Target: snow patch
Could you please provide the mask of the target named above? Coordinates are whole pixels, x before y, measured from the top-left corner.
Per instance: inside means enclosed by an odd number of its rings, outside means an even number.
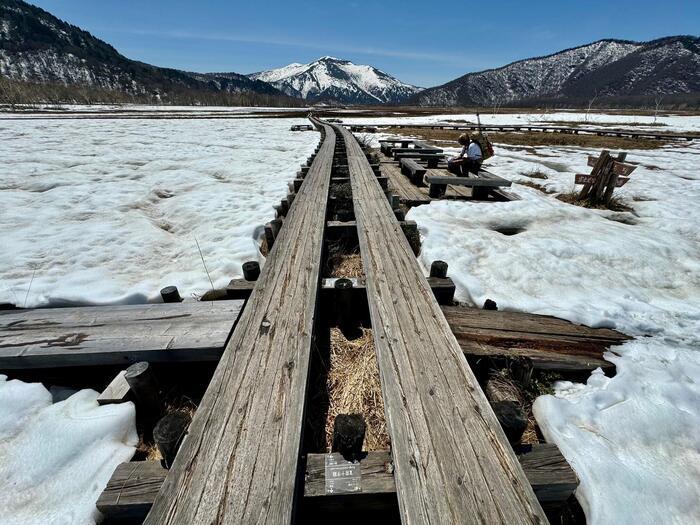
[[[200,119],[114,120],[91,119],[85,120],[6,120],[0,124],[0,189],[0,232],[4,249],[0,251],[0,300],[27,306],[80,303],[139,303],[157,299],[161,287],[176,284],[184,297],[211,288],[194,239],[198,240],[215,286],[221,287],[242,274],[242,262],[261,259],[257,243],[264,224],[273,217],[273,205],[286,196],[288,186],[297,169],[318,143],[319,134],[288,131],[291,125],[306,122],[302,119]]]
[[[33,525],[39,523],[49,525],[86,525],[95,523],[100,518],[95,503],[118,464],[132,458],[138,438],[135,427],[135,411],[132,403],[103,406],[97,404],[97,391],[82,390],[59,402],[52,404],[52,394],[40,384],[28,384],[0,375],[0,506],[3,525]]]
[[[551,315],[597,327],[613,327],[638,338],[608,351],[605,357],[616,365],[617,375],[607,379],[600,370],[593,373],[586,384],[556,383],[554,395],[539,397],[533,409],[547,440],[557,444],[582,481],[577,492],[590,524],[617,524],[700,523],[700,239],[697,210],[700,188],[696,167],[700,159],[700,145],[692,144],[647,151],[630,151],[627,160],[640,163],[627,186],[619,192],[635,206],[632,213],[589,210],[569,205],[517,182],[532,180],[555,192],[573,191],[573,173],[584,172],[586,155],[595,151],[579,148],[522,148],[500,144],[496,157],[488,161],[490,171],[514,181],[513,189],[523,200],[500,203],[471,203],[442,201],[411,209],[407,218],[417,221],[424,241],[420,260],[426,267],[435,259],[448,261],[459,299],[480,306],[487,297],[496,301],[501,309]],[[674,128],[695,127],[695,118],[669,117]],[[548,179],[530,178],[525,174],[537,167]],[[507,230],[523,230],[516,235],[502,235]],[[552,160],[558,164],[550,168],[541,163]]]

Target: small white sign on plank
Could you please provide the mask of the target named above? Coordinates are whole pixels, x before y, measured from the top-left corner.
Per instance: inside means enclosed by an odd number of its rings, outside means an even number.
[[[593,184],[597,181],[597,177],[592,175],[586,174],[575,174],[575,184]],[[629,180],[629,178],[622,177],[618,177],[616,181],[616,187],[620,187],[625,185]]]
[[[361,492],[361,467],[359,462],[350,462],[344,459],[341,453],[330,453],[325,456],[325,484],[326,494],[336,494]]]

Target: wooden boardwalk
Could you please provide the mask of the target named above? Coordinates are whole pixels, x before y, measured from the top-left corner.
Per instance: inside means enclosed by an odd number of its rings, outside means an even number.
[[[535,369],[566,371],[589,371],[599,367],[604,368],[613,367],[612,363],[603,359],[603,355],[610,347],[624,343],[630,338],[611,329],[594,329],[552,317],[525,313],[496,311],[450,306],[442,306],[443,312],[464,353],[469,356],[478,356],[521,358],[528,358]]]
[[[487,523],[491,524],[546,523],[546,518],[502,430],[445,319],[382,190],[379,185],[361,148],[350,132],[341,126],[335,127],[345,138],[362,261],[366,276],[367,294],[380,373],[388,429],[391,439],[400,512],[404,523]]]
[[[0,369],[36,369],[39,376],[54,367],[127,365],[135,361],[168,362],[220,361],[169,470],[150,460],[120,464],[97,505],[109,519],[122,518],[151,525],[314,522],[336,519],[344,523],[365,516],[386,516],[404,523],[546,524],[543,508],[554,517],[579,483],[575,475],[554,445],[510,445],[466,358],[492,366],[514,357],[540,369],[578,373],[609,364],[601,358],[607,349],[628,339],[613,330],[591,329],[549,317],[453,306],[455,284],[444,273],[426,278],[407,239],[415,237],[416,225],[394,209],[396,198],[386,191],[387,184],[407,206],[431,202],[427,187],[416,187],[387,156],[374,169],[356,139],[345,127],[311,119],[323,138],[315,154],[299,172],[270,229],[270,250],[261,274],[239,279],[212,295],[226,301],[0,312]],[[346,322],[367,324],[375,346],[391,450],[372,451],[360,459],[361,485],[340,495],[326,479],[326,447],[303,438],[303,429],[330,423],[328,414],[304,416],[324,409],[329,327]],[[346,242],[356,262],[358,249],[364,276],[344,280],[334,273],[323,279],[334,249]],[[149,433],[161,447],[148,416],[148,402],[134,393],[140,436],[150,446]],[[104,402],[123,402],[127,397],[109,390],[127,375],[123,369],[102,395]],[[447,198],[471,199],[470,188],[450,187]],[[154,417],[160,423],[174,419],[170,408]],[[424,174],[421,166],[407,166],[416,176]],[[484,380],[481,365],[474,370]],[[153,397],[165,395],[156,388]]]
[[[477,130],[499,132],[525,132],[529,131],[553,133],[578,134],[589,134],[601,136],[609,136],[639,138],[662,140],[686,140],[691,141],[700,139],[700,133],[693,132],[687,133],[673,133],[642,130],[634,130],[619,128],[599,128],[546,125],[540,125],[520,124],[486,125],[450,123],[420,124],[404,124],[398,123],[390,124],[383,123],[379,124],[363,124],[362,127],[371,128],[418,128],[463,131],[473,131]],[[344,124],[344,126],[351,128],[357,125],[349,124]]]
[[[304,493],[305,505],[312,508],[345,506],[350,507],[360,499],[370,499],[372,509],[392,506],[396,493],[396,485],[392,467],[393,461],[389,451],[371,451],[362,461],[360,466],[362,479],[361,492],[335,496],[326,492],[325,465],[325,454],[309,454],[306,459],[304,482]],[[97,508],[107,519],[133,522],[142,521],[149,511],[167,475],[167,471],[158,461],[133,461],[120,464],[97,502]],[[518,455],[518,460],[540,503],[545,508],[551,505],[559,505],[569,497],[578,484],[577,477],[556,447],[548,443],[534,446]]]
[[[429,196],[429,186],[416,186],[402,173],[399,164],[387,157],[381,154],[380,170],[383,176],[387,177],[389,184],[389,189],[398,196],[401,203],[409,207],[424,205],[436,200],[453,199],[471,199],[473,193],[472,188],[457,186],[448,186],[445,194],[437,199]],[[492,189],[493,196],[499,200],[513,200],[517,198],[512,193],[498,189]],[[428,169],[425,175],[448,177],[455,176],[444,169]]]
[[[287,523],[292,520],[308,370],[317,299],[326,210],[335,142],[334,130],[324,124],[325,139],[304,180],[250,298],[194,418],[187,436],[145,523],[152,524]]]
[[[19,310],[12,310],[0,313],[0,370],[75,366],[126,365],[139,361],[168,362],[205,361],[218,359],[242,309],[243,301],[221,302],[186,302],[182,303]]]

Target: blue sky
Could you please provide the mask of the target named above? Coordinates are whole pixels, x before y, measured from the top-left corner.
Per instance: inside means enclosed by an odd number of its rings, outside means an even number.
[[[125,56],[156,65],[202,72],[227,71],[246,73],[283,66],[291,62],[307,62],[324,55],[331,55],[361,63],[369,63],[407,82],[425,86],[441,84],[467,72],[501,66],[518,59],[538,56],[608,37],[635,40],[646,40],[676,34],[697,34],[700,27],[700,1],[667,0],[663,2],[643,0],[573,1],[493,1],[459,2],[394,0],[312,1],[138,0],[36,0],[32,3],[110,43]]]

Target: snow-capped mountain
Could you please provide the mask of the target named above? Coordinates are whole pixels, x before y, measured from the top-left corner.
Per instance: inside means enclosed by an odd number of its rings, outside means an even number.
[[[293,63],[281,68],[250,74],[251,79],[268,82],[289,96],[299,97],[313,102],[328,101],[351,104],[401,103],[422,89],[405,83],[369,65],[358,65],[346,60],[326,56],[308,64]]]
[[[246,76],[233,73],[220,76],[195,74],[177,70],[162,68],[131,60],[118,53],[112,46],[81,29],[57,18],[43,10],[20,0],[0,0],[0,77],[19,81],[106,90],[132,96],[153,97],[163,101],[177,96],[181,100],[196,102],[203,96],[214,94],[253,94],[287,99],[278,90],[266,83],[252,80]]]
[[[675,36],[647,42],[635,42],[609,39],[562,51],[548,56],[518,61],[497,69],[467,74],[446,84],[425,90],[413,97],[412,101],[421,105],[442,106],[469,105],[475,104],[486,105],[556,100],[578,102],[595,96],[614,98],[648,97],[660,94],[669,95],[700,93],[700,38],[689,36]]]

